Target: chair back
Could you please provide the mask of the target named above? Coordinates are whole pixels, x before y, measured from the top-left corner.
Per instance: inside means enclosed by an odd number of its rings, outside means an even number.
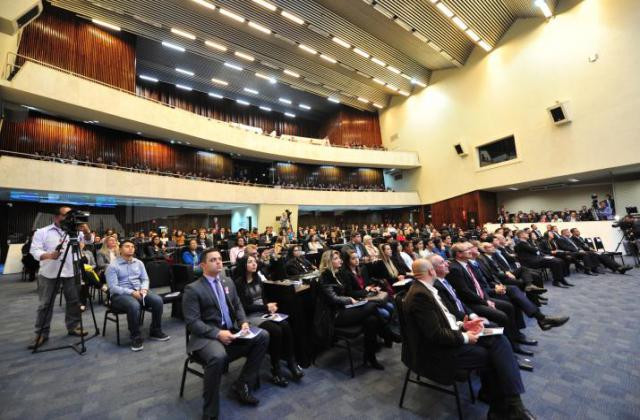
[[[604,245],[600,237],[594,237],[593,240],[596,250],[600,250],[605,251]]]
[[[400,327],[400,331],[402,338],[402,344],[401,359],[404,364],[409,368],[413,370],[413,366],[411,366],[409,354],[410,339],[407,331],[406,320],[404,310],[404,299],[406,295],[406,291],[401,291],[394,296],[394,302],[396,309],[397,314]]]
[[[277,260],[271,262],[270,268],[270,272],[271,280],[283,280],[287,278],[286,270],[285,265],[285,260],[283,256]]]
[[[184,287],[195,280],[195,274],[194,276],[193,266],[185,264],[173,264],[171,268],[173,276],[174,291],[184,292]]]
[[[146,262],[145,266],[148,276],[149,276],[150,288],[151,289],[163,287],[171,287],[173,292],[173,278],[172,271],[170,265],[166,261],[158,260],[154,260]]]
[[[585,240],[586,244],[592,248],[596,248],[595,247],[593,240],[590,238],[585,238]]]

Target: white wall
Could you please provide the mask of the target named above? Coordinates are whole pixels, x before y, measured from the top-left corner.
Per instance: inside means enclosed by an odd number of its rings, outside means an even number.
[[[418,189],[423,203],[430,203],[473,191],[633,164],[640,160],[640,119],[637,114],[640,107],[640,23],[640,0],[560,0],[556,18],[546,21],[536,18],[517,20],[492,52],[486,53],[477,46],[463,68],[433,72],[430,86],[408,98],[396,97],[389,108],[381,112],[382,139],[386,147],[418,151],[422,168],[405,172],[405,179],[394,188]],[[511,134],[515,135],[519,160],[498,167],[479,169],[474,147]],[[572,123],[559,127],[553,125],[546,109],[557,101],[569,101]],[[452,146],[462,140],[471,149],[468,157],[458,158]],[[600,59],[590,64],[588,57],[597,53]],[[391,144],[390,137],[396,134],[399,138]]]
[[[632,180],[634,181],[617,182],[614,184],[615,194],[614,198],[615,198],[616,209],[618,214],[622,215],[626,214],[625,207],[634,206],[640,208],[640,180]]]
[[[563,210],[566,208],[570,210],[579,210],[583,204],[590,208],[591,202],[591,194],[597,194],[600,200],[604,199],[606,194],[612,194],[612,189],[610,184],[603,184],[584,187],[565,188],[556,190],[544,191],[534,191],[524,190],[520,191],[498,192],[497,197],[498,208],[503,204],[506,210],[511,213],[516,213],[521,210],[525,212],[532,210],[538,212],[542,210]]]
[[[249,206],[240,208],[236,208],[232,210],[231,222],[231,229],[234,233],[241,228],[249,229],[248,217],[252,217],[252,227],[258,227],[258,205],[251,205]]]

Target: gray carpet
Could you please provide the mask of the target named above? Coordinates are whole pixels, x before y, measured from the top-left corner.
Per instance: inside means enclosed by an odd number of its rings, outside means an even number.
[[[86,355],[80,356],[68,350],[33,355],[25,348],[31,339],[37,303],[34,283],[20,283],[15,276],[0,276],[0,419],[51,419],[58,418],[87,419],[194,419],[200,416],[202,380],[195,376],[188,375],[184,399],[178,397],[180,376],[185,354],[184,328],[182,322],[169,317],[169,307],[165,307],[164,330],[173,337],[169,342],[146,342],[143,352],[132,353],[127,346],[116,347],[114,324],[109,324],[106,338],[98,337],[88,342]],[[527,391],[524,402],[539,419],[640,419],[640,338],[638,331],[640,270],[636,269],[624,276],[613,274],[591,277],[574,274],[570,278],[577,286],[571,289],[550,289],[550,304],[543,308],[546,313],[571,315],[571,321],[561,328],[542,333],[532,321],[525,333],[541,342],[533,359],[536,367],[533,373],[522,372]],[[222,414],[223,419],[313,419],[340,419],[456,418],[454,398],[415,386],[409,386],[404,410],[397,407],[405,370],[399,360],[400,346],[380,351],[378,358],[387,366],[384,372],[360,368],[355,379],[349,379],[344,350],[335,349],[321,356],[316,367],[308,369],[302,384],[291,384],[283,390],[269,384],[267,362],[263,367],[263,385],[256,395],[262,400],[258,408],[245,408],[227,397],[226,393],[242,362],[235,362],[223,381]],[[62,309],[56,306],[53,331],[48,345],[70,342],[71,338],[65,336]],[[467,390],[463,387],[463,407],[467,420],[486,417],[487,406],[482,403],[470,404]],[[128,344],[126,321],[121,319],[123,344]],[[96,313],[101,329],[104,309],[97,306]],[[148,316],[145,322],[145,335],[150,321]],[[91,318],[85,313],[85,325]]]

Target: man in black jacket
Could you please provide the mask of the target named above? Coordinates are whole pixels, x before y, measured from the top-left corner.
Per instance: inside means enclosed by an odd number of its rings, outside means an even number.
[[[586,241],[580,236],[580,232],[576,227],[570,230],[571,237],[569,238],[576,247],[587,254],[597,258],[598,262],[605,266],[614,272],[617,272],[624,275],[627,271],[632,269],[633,267],[629,265],[619,265],[614,259],[607,255],[598,253],[588,245]],[[563,229],[563,237],[565,235]]]
[[[599,266],[599,262],[597,256],[580,249],[571,240],[571,234],[569,229],[563,229],[560,234],[555,238],[558,248],[568,254],[576,263],[576,270],[579,270],[579,266],[578,261],[582,261],[584,273],[588,275],[597,275],[597,267]]]
[[[362,243],[362,237],[360,233],[354,230],[351,235],[351,240],[341,247],[341,254],[345,254],[349,250],[353,250],[358,256],[358,257],[362,263],[367,263],[369,260],[369,255],[365,247]]]
[[[524,231],[518,231],[517,234],[519,240],[515,247],[515,251],[519,259],[524,266],[537,269],[542,268],[550,268],[553,276],[553,285],[559,287],[569,287],[574,286],[565,280],[564,275],[564,262],[560,259],[550,256],[541,257],[539,249],[529,243],[529,234]]]
[[[457,321],[444,305],[437,289],[433,286],[436,274],[430,262],[422,258],[413,262],[412,269],[416,279],[410,288],[404,300],[402,310],[406,320],[407,348],[406,356],[408,364],[419,367],[419,371],[429,378],[441,382],[450,382],[454,377],[455,369],[478,368],[482,371],[483,389],[487,390],[491,401],[487,419],[509,418],[518,419],[534,419],[533,415],[525,408],[520,397],[524,390],[517,363],[507,340],[501,335],[486,337],[480,337],[483,328],[481,319]]]

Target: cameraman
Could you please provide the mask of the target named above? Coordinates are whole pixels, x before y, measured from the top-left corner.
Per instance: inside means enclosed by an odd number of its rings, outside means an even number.
[[[69,244],[69,238],[61,226],[71,208],[64,206],[59,208],[55,215],[53,224],[49,225],[37,230],[33,236],[30,253],[40,264],[38,287],[39,303],[35,328],[36,336],[29,349],[41,346],[48,340],[53,309],[50,305],[53,301],[53,297],[57,293],[56,284],[56,277],[61,266],[62,270],[60,275],[66,302],[65,317],[66,327],[69,335],[74,336],[87,335],[86,331],[82,332],[79,326],[81,314],[79,303],[78,291],[75,285],[72,252],[67,253],[65,261],[61,260]],[[78,237],[78,241],[83,241],[84,234],[81,232]],[[57,248],[61,243],[63,245],[58,252]],[[39,342],[38,335],[42,330]]]

